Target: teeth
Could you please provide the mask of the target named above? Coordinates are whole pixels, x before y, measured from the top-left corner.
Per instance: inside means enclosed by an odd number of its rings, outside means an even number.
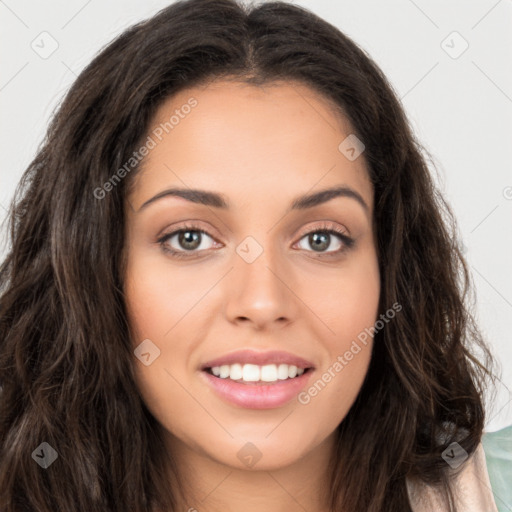
[[[229,378],[236,381],[241,380],[245,382],[275,382],[279,380],[283,380],[290,379],[303,374],[305,370],[294,365],[280,364],[278,365],[272,364],[261,366],[250,364],[242,365],[237,363],[235,364],[212,367],[211,370],[214,375],[221,378]]]
[[[276,365],[272,364],[268,365],[266,365],[261,367],[261,380],[265,382],[272,382],[277,381],[278,377],[277,369]]]
[[[277,369],[278,379],[280,380],[284,380],[288,378],[288,374],[289,368],[288,370],[288,365],[284,364],[280,364]]]
[[[261,371],[259,366],[251,364],[245,364],[242,369],[242,380],[249,382],[256,382],[260,380]],[[230,379],[235,380],[235,379],[231,377],[231,373],[229,374]]]
[[[230,368],[229,377],[230,379],[237,380],[242,379],[243,375],[243,369],[241,364],[232,364]]]

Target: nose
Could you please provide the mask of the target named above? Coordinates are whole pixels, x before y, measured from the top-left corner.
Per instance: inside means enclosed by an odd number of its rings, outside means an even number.
[[[225,313],[230,322],[251,324],[256,330],[262,330],[283,327],[294,320],[298,312],[298,301],[300,302],[293,290],[292,275],[283,259],[277,252],[263,247],[263,251],[255,260],[251,262],[238,254],[234,255],[234,267],[229,276],[226,294]]]

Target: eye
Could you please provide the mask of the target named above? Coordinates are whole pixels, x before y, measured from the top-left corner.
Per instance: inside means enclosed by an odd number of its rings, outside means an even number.
[[[175,257],[180,258],[185,258],[191,256],[200,251],[210,249],[211,247],[207,242],[205,237],[206,237],[212,240],[214,239],[205,231],[197,226],[189,225],[164,235],[157,240],[164,252],[171,254]]]
[[[306,233],[301,239],[306,244],[313,248],[313,252],[319,253],[320,255],[325,254],[330,256],[340,254],[351,248],[355,241],[347,235],[345,231],[338,227],[324,224],[324,225],[317,228]],[[334,241],[334,249],[329,251],[325,250],[333,245]],[[300,245],[300,249],[306,249],[305,245]]]

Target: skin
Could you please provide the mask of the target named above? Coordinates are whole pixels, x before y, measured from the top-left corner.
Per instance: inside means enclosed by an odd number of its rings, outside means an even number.
[[[315,363],[307,388],[319,379],[365,328],[373,326],[377,318],[380,284],[373,220],[373,192],[363,155],[351,162],[337,147],[352,131],[348,122],[335,114],[327,101],[304,85],[288,82],[256,87],[225,80],[182,91],[159,107],[152,126],[166,121],[193,96],[199,103],[148,154],[127,201],[125,294],[134,347],[149,338],[161,352],[148,367],[136,360],[136,380],[145,403],[164,430],[166,442],[186,482],[181,510],[285,512],[300,505],[310,512],[327,511],[328,461],[333,449],[335,429],[345,417],[358,394],[367,371],[372,349],[372,340],[305,406],[294,399],[282,407],[264,410],[242,408],[224,401],[205,383],[198,366],[207,361],[239,349],[285,350]],[[157,239],[192,221],[207,232],[189,259],[177,259],[164,252]],[[222,193],[230,204],[229,210],[196,204],[179,197],[166,196],[140,209],[149,198],[170,187],[196,188]],[[367,211],[351,197],[339,197],[305,210],[287,211],[294,198],[339,185],[351,187],[366,201]],[[334,234],[320,250],[309,244],[307,233],[320,231],[324,220],[355,240],[354,246],[333,258],[326,257],[345,245]],[[249,236],[254,238],[264,251],[250,264],[235,249]],[[236,455],[247,442],[252,442],[263,456],[250,469]],[[165,243],[177,251],[188,252],[176,235]]]

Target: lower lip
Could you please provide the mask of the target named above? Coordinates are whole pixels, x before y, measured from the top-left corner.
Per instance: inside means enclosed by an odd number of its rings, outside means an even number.
[[[205,371],[201,371],[201,373],[208,383],[217,393],[222,398],[233,404],[244,408],[257,409],[267,409],[276,408],[284,405],[297,396],[304,387],[314,370],[310,369],[299,376],[294,378],[267,384],[242,384],[234,381],[228,378],[223,379],[215,376]]]

